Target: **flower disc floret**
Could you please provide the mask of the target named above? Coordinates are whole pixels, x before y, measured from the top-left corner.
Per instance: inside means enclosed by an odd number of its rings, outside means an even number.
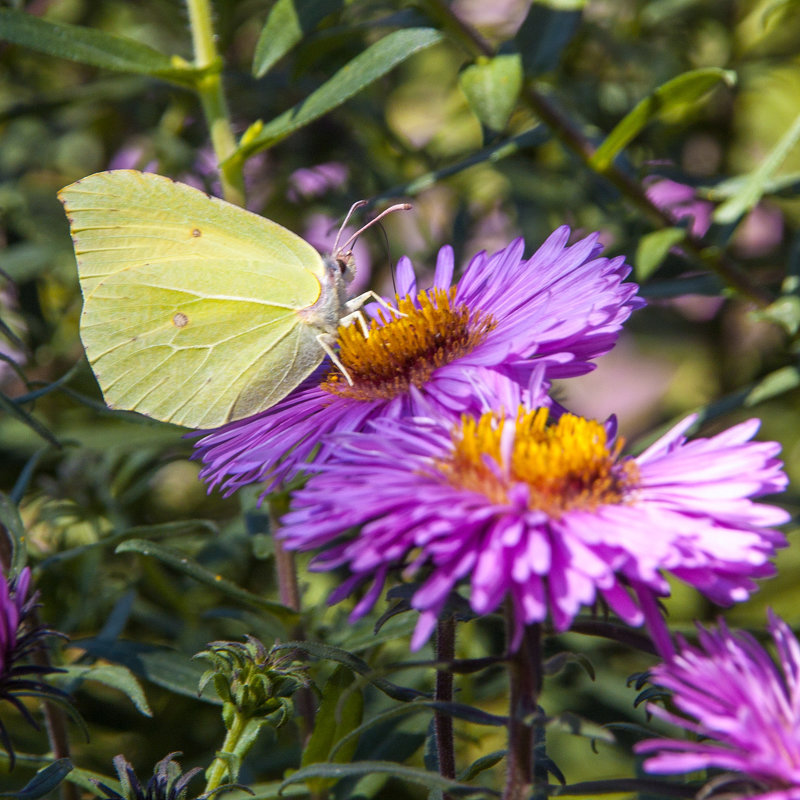
[[[556,520],[568,511],[577,509],[592,510],[603,504],[624,502],[636,484],[638,473],[634,460],[619,458],[624,440],[618,439],[609,448],[606,428],[596,421],[569,414],[562,414],[555,423],[548,425],[549,409],[542,408],[532,411],[520,411],[515,424],[489,411],[477,419],[468,416],[454,429],[452,451],[444,458],[436,462],[436,466],[450,485],[464,490],[481,492],[494,502],[508,503],[516,487],[526,486],[529,492],[527,505],[530,510],[540,510]],[[509,452],[504,454],[504,439],[508,440],[508,428],[513,424],[514,429]]]
[[[255,481],[266,481],[265,492],[295,475],[313,455],[315,463],[323,463],[333,452],[325,437],[339,432],[364,430],[372,420],[423,416],[457,421],[463,413],[478,414],[496,406],[496,398],[508,391],[502,383],[531,390],[527,402],[544,403],[550,380],[583,374],[593,369],[593,360],[613,347],[623,322],[644,302],[635,297],[638,286],[624,281],[630,270],[622,258],[604,259],[595,234],[567,247],[570,229],[562,226],[528,259],[523,258],[524,242],[519,239],[494,254],[479,253],[468,264],[459,280],[453,283],[454,255],[450,246],[440,250],[432,288],[420,291],[409,259],[400,259],[397,269],[397,296],[393,301],[404,316],[393,315],[375,304],[367,337],[356,323],[341,332],[339,356],[352,380],[352,385],[326,362],[294,391],[266,412],[207,433],[196,445],[196,455],[203,463],[201,477],[227,494]]]
[[[721,605],[745,600],[756,587],[754,579],[774,573],[770,559],[786,539],[771,527],[789,520],[783,509],[753,501],[754,497],[779,491],[787,485],[775,443],[750,442],[759,425],[754,419],[707,439],[687,441],[682,433],[695,421],[690,417],[636,458],[623,456],[610,426],[568,415],[549,425],[549,412],[522,407],[516,417],[503,419],[489,415],[454,423],[427,419],[374,421],[370,431],[337,436],[330,457],[296,494],[282,534],[288,548],[320,551],[311,564],[318,571],[346,567],[352,575],[332,595],[331,602],[343,599],[362,584],[370,586],[352,614],[359,618],[375,603],[391,571],[419,581],[411,605],[422,613],[411,645],[416,649],[427,639],[452,590],[466,583],[472,608],[478,615],[493,611],[507,598],[513,605],[517,642],[525,625],[550,618],[556,630],[567,630],[580,609],[602,598],[622,620],[636,626],[646,620],[662,652],[671,652],[671,642],[655,601],[671,592],[664,573],[672,573]]]

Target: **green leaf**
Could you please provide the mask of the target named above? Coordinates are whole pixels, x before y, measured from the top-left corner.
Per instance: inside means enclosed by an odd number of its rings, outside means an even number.
[[[519,54],[498,55],[491,59],[482,57],[462,71],[459,76],[459,84],[472,109],[482,124],[493,131],[503,131],[516,105],[522,85],[523,76],[522,63]]]
[[[782,295],[767,307],[759,312],[757,316],[760,319],[765,319],[782,326],[790,336],[794,336],[800,329],[800,298],[796,295]]]
[[[439,790],[462,796],[480,795],[498,797],[500,793],[489,789],[449,780],[436,773],[417,768],[404,766],[393,762],[367,761],[347,764],[313,764],[302,768],[283,781],[282,788],[301,782],[306,782],[311,778],[324,778],[337,780],[346,777],[375,774],[385,774],[398,779],[424,786],[431,790]]]
[[[796,388],[800,385],[800,372],[796,366],[786,366],[769,374],[760,381],[756,385],[746,396],[743,403],[744,407],[750,407]]]
[[[62,758],[55,761],[37,773],[23,788],[10,792],[0,792],[0,798],[8,798],[12,800],[36,800],[43,797],[59,785],[67,774],[73,769],[73,765],[69,758]]]
[[[404,687],[398,686],[384,679],[374,675],[374,670],[364,661],[346,650],[321,643],[302,641],[294,641],[275,645],[275,650],[299,650],[321,660],[330,660],[348,667],[351,671],[364,676],[377,688],[393,699],[403,702],[408,702],[423,695],[419,691]]]
[[[585,3],[581,0],[575,2],[551,3],[537,2],[532,3],[526,18],[516,34],[515,39],[527,75],[536,75],[554,70],[558,65],[563,51],[578,30],[581,20],[581,9]]]
[[[507,754],[507,750],[498,750],[480,757],[475,761],[461,773],[457,776],[460,781],[468,781],[472,780],[479,774],[487,769],[491,768],[501,761]]]
[[[66,676],[65,691],[71,693],[81,684],[85,681],[95,681],[120,691],[132,702],[139,712],[148,717],[153,716],[145,695],[139,682],[130,670],[123,666],[106,664],[95,666],[72,666],[65,668]]]
[[[355,685],[353,673],[340,664],[327,682],[322,693],[322,700],[316,714],[313,732],[303,753],[301,763],[302,767],[321,762],[345,763],[350,761],[355,752],[359,740],[355,735],[332,754],[334,745],[349,734],[360,725],[363,713],[363,696]],[[330,779],[312,778],[307,782],[313,796],[323,796],[326,790],[334,783]]]
[[[662,116],[680,111],[695,104],[721,82],[731,86],[736,82],[736,74],[731,71],[718,68],[704,68],[684,73],[660,86],[650,95],[641,101],[618,123],[595,153],[590,160],[590,164],[598,173],[608,169],[616,156],[633,140],[650,121]]]
[[[341,104],[378,79],[416,52],[442,40],[442,34],[432,28],[413,28],[395,31],[376,42],[339,70],[336,74],[304,100],[263,126],[254,136],[251,132],[246,141],[241,142],[232,159],[244,160],[259,151],[268,148],[298,129],[310,123]]]
[[[115,553],[133,552],[152,557],[169,566],[187,575],[205,585],[211,586],[235,600],[254,606],[273,615],[286,624],[294,624],[298,618],[298,613],[292,609],[243,589],[220,575],[207,569],[188,557],[173,549],[152,542],[139,539],[132,539],[122,543],[116,548]]]
[[[773,179],[774,174],[800,139],[800,113],[785,133],[758,167],[748,175],[736,194],[716,209],[713,217],[715,222],[722,224],[728,224],[736,221],[745,213],[754,207],[768,190],[768,186]]]
[[[340,9],[343,5],[343,0],[277,0],[270,11],[255,48],[252,71],[255,76],[259,78],[266,74],[273,65],[315,28],[324,17]]]
[[[73,641],[71,645],[80,648],[95,657],[123,665],[136,675],[177,694],[192,697],[218,706],[221,702],[211,688],[207,689],[202,696],[198,695],[197,688],[205,670],[203,666],[186,655],[168,648],[133,641],[98,637]]]
[[[16,575],[24,568],[27,562],[27,550],[25,529],[16,504],[4,493],[0,492],[0,530],[4,531],[8,537],[11,548],[11,561],[10,566],[12,574]]]
[[[670,249],[686,238],[686,229],[679,227],[671,227],[652,232],[642,237],[637,247],[635,259],[635,275],[637,281],[644,282],[654,273],[667,255]]]
[[[8,9],[0,9],[0,37],[5,40],[50,55],[110,70],[146,75],[193,86],[205,71],[198,70],[176,57],[171,58],[142,43],[93,29],[45,20],[30,14]]]

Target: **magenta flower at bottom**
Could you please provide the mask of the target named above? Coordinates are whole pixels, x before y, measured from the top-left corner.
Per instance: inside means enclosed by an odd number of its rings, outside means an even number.
[[[420,580],[411,604],[422,613],[411,646],[416,649],[427,639],[450,593],[462,583],[468,586],[471,607],[478,615],[492,612],[507,598],[512,604],[518,642],[524,626],[550,617],[556,630],[567,630],[580,609],[602,597],[619,617],[632,626],[647,621],[662,653],[669,654],[672,645],[655,600],[670,593],[664,573],[672,573],[721,605],[745,600],[756,587],[753,579],[774,573],[770,558],[786,539],[770,527],[787,521],[789,514],[777,507],[752,502],[751,498],[781,490],[786,485],[775,443],[750,442],[760,423],[754,419],[707,439],[688,441],[682,435],[694,418],[685,420],[638,457],[625,457],[607,426],[565,413],[551,424],[547,409],[529,410],[522,406],[515,421],[488,412],[478,419],[466,416],[455,426],[429,421],[374,422],[371,432],[336,437],[332,456],[295,496],[292,511],[283,519],[285,544],[292,549],[321,549],[311,566],[319,570],[347,567],[352,576],[331,598],[339,600],[365,582],[372,585],[353,613],[356,618],[373,606],[391,569],[398,568]]]
[[[652,773],[682,773],[711,768],[734,772],[732,778],[747,787],[737,796],[773,800],[798,800],[800,796],[800,644],[788,626],[770,612],[769,627],[777,653],[777,665],[755,638],[746,632],[731,632],[722,622],[717,630],[707,630],[699,626],[699,646],[690,646],[682,639],[679,653],[669,662],[660,665],[652,671],[653,682],[671,691],[674,704],[684,716],[673,714],[658,706],[649,706],[650,712],[685,729],[700,738],[689,740],[654,739],[641,742],[634,747],[637,753],[654,754],[644,762],[644,769]]]

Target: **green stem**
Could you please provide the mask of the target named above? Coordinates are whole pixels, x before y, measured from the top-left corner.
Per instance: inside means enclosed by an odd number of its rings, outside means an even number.
[[[609,181],[625,197],[653,222],[662,227],[673,227],[677,222],[669,212],[660,208],[651,201],[641,184],[614,164],[599,173],[590,165],[590,159],[597,149],[593,142],[547,97],[536,89],[528,78],[523,89],[522,98],[528,106],[551,131],[563,146],[575,154],[587,168]],[[719,248],[709,247],[689,232],[681,243],[682,249],[707,269],[715,273],[730,287],[760,307],[768,306],[774,299],[771,293],[756,283],[748,273],[732,261]],[[458,17],[444,0],[425,0],[424,9],[451,34],[474,56],[494,57],[494,48],[473,28]]]
[[[204,794],[206,794],[218,788],[229,771],[229,762],[225,759],[218,756],[212,763],[206,773],[207,781]],[[240,713],[235,713],[232,725],[228,731],[220,752],[229,753],[234,753],[248,721]],[[237,776],[231,775],[230,780],[235,781]]]
[[[187,0],[195,57],[195,67],[208,70],[199,80],[196,88],[208,127],[215,154],[220,167],[220,177],[225,200],[243,206],[245,201],[244,184],[241,163],[238,159],[227,160],[236,151],[236,142],[231,125],[221,77],[221,59],[217,52],[213,29],[211,0]]]

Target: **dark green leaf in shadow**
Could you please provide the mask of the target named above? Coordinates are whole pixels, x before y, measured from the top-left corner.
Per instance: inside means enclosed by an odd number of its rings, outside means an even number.
[[[353,673],[341,665],[336,668],[322,691],[322,699],[315,716],[313,732],[303,752],[301,763],[301,767],[323,762],[345,763],[352,759],[358,743],[358,736],[348,736],[360,725],[363,713],[363,695],[354,684]],[[329,780],[321,778],[310,778],[307,783],[313,794],[321,797],[332,784]],[[332,749],[336,743],[335,753]]]
[[[533,2],[525,20],[516,35],[515,40],[522,58],[525,74],[532,76],[554,70],[558,66],[563,50],[569,43],[578,29],[581,19],[581,11],[577,9],[558,9],[541,2]]]
[[[614,128],[594,154],[590,160],[590,166],[598,172],[603,172],[609,168],[614,159],[641,131],[651,121],[664,115],[678,112],[698,102],[721,82],[731,86],[736,82],[736,74],[731,71],[718,68],[703,68],[684,73],[672,79],[656,89],[653,93],[639,102]]]
[[[16,504],[4,493],[0,492],[0,528],[8,537],[11,550],[11,557],[9,561],[12,574],[18,574],[25,566],[27,562],[27,550],[25,529]],[[4,546],[0,552],[4,557],[7,553]]]
[[[457,776],[458,780],[465,782],[472,780],[482,772],[493,767],[503,759],[507,755],[507,750],[498,750],[487,754],[479,758]]]
[[[686,229],[678,227],[671,227],[651,232],[642,237],[637,246],[635,261],[635,276],[637,281],[644,282],[656,271],[672,247],[684,240],[686,236]]]
[[[376,676],[373,669],[364,661],[346,650],[321,643],[300,641],[276,644],[275,650],[298,650],[306,653],[314,658],[336,662],[365,677],[377,688],[393,699],[403,702],[408,702],[423,695],[423,693],[416,690],[396,685],[380,677]]]
[[[192,559],[170,548],[152,542],[139,539],[133,539],[124,542],[117,547],[115,553],[133,552],[152,557],[203,584],[215,588],[224,594],[239,601],[258,608],[275,616],[286,624],[294,624],[298,619],[298,613],[290,608],[252,593],[202,566]]]
[[[41,438],[49,444],[58,449],[62,449],[62,445],[56,437],[41,423],[17,404],[17,399],[12,400],[2,393],[0,393],[0,409],[19,421],[29,428]]]
[[[304,782],[311,778],[319,778],[338,779],[347,777],[382,773],[401,780],[421,785],[432,791],[441,790],[456,796],[470,796],[481,795],[489,797],[498,797],[500,793],[483,787],[473,786],[444,778],[437,773],[391,762],[367,761],[348,764],[313,764],[300,769],[285,780],[281,786],[287,787],[300,782]]]
[[[304,100],[278,117],[265,124],[257,123],[249,128],[242,137],[238,150],[231,158],[245,160],[252,155],[273,145],[296,130],[306,125],[342,104],[367,86],[374,82],[413,54],[442,40],[442,35],[432,28],[413,28],[395,31],[372,45],[339,70],[336,74]]]
[[[73,769],[73,765],[69,758],[62,758],[55,761],[40,771],[22,788],[11,792],[0,792],[0,798],[9,798],[9,800],[36,800],[43,797],[58,786],[69,772]]]
[[[203,73],[176,57],[169,57],[142,43],[94,29],[49,21],[29,14],[8,9],[0,9],[0,38],[46,54],[106,69],[151,76],[187,85],[193,86]]]
[[[273,65],[314,29],[323,18],[343,7],[343,0],[277,0],[270,11],[255,48],[252,70],[253,74],[259,78],[266,74]]]
[[[127,640],[113,640],[98,637],[73,641],[72,646],[82,649],[91,655],[126,667],[135,675],[178,694],[195,698],[211,704],[221,704],[212,687],[208,687],[202,696],[198,696],[198,686],[205,669],[199,662],[192,661],[191,657],[165,647]]]
[[[152,717],[152,712],[141,686],[131,671],[124,666],[107,664],[94,666],[80,666],[74,665],[65,668],[65,677],[64,690],[73,693],[77,687],[86,681],[94,681],[118,690],[124,694],[133,704],[139,712],[148,717]]]

